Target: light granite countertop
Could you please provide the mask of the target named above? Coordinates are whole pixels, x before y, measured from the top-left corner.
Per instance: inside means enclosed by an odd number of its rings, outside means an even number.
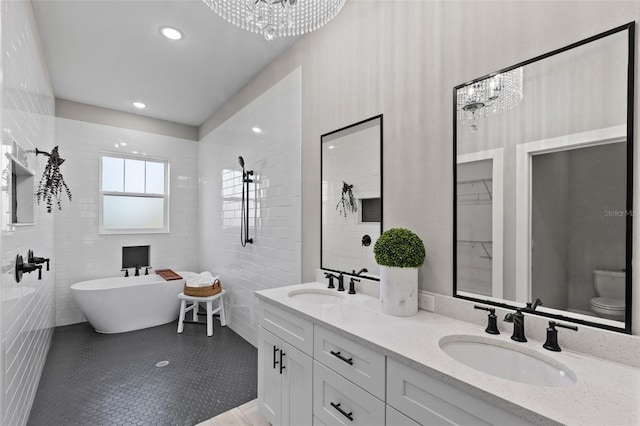
[[[432,376],[490,403],[538,424],[597,425],[640,425],[640,369],[565,350],[556,353],[542,349],[542,342],[530,340],[525,343],[512,342],[509,335],[502,334],[497,336],[486,334],[483,327],[421,310],[413,317],[393,317],[380,312],[378,298],[361,294],[351,295],[344,293],[345,298],[338,303],[321,305],[299,302],[287,296],[292,290],[313,289],[326,289],[326,284],[315,282],[260,291],[255,293],[259,299],[269,302],[360,343],[398,361]],[[554,387],[530,385],[495,377],[473,369],[455,360],[441,350],[439,345],[440,339],[454,335],[472,336],[471,339],[489,339],[501,345],[516,345],[525,353],[536,354],[557,364],[566,366],[577,378],[577,384],[565,387]]]

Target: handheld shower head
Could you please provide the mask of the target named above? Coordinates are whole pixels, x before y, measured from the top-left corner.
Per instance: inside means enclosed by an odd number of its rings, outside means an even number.
[[[240,238],[242,247],[245,247],[247,243],[253,244],[253,239],[249,237],[249,184],[254,181],[248,177],[253,175],[253,171],[246,171],[243,156],[238,156],[238,162],[242,170],[242,190],[241,213],[241,223]]]

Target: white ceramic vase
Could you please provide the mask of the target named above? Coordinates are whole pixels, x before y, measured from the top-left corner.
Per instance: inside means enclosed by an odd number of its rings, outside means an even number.
[[[405,317],[416,315],[418,311],[418,268],[404,268],[380,266],[380,304],[382,312],[389,315]]]

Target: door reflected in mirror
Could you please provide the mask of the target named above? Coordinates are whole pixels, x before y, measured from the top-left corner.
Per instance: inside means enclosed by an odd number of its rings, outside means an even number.
[[[531,289],[529,297],[533,295],[542,299],[547,307],[620,321],[624,321],[625,305],[625,217],[626,199],[624,166],[626,158],[626,143],[622,141],[587,147],[581,147],[535,155],[531,159]]]
[[[373,247],[382,229],[382,114],[347,127],[326,134],[321,137],[322,222],[321,229],[321,268],[351,274],[359,273],[370,278],[378,278],[379,268],[375,261]]]
[[[630,82],[633,78],[633,44],[635,23],[631,23],[454,88],[455,128],[455,259],[454,296],[519,308],[536,298],[542,299],[540,314],[626,332],[631,330],[631,275],[632,141],[631,128],[633,97]]]

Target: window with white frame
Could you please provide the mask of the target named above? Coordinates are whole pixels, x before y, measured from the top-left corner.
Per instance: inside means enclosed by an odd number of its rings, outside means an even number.
[[[126,233],[169,232],[168,214],[169,197],[168,192],[168,160],[152,159],[143,157],[114,154],[102,154],[100,158],[101,182],[100,191],[100,233]]]

